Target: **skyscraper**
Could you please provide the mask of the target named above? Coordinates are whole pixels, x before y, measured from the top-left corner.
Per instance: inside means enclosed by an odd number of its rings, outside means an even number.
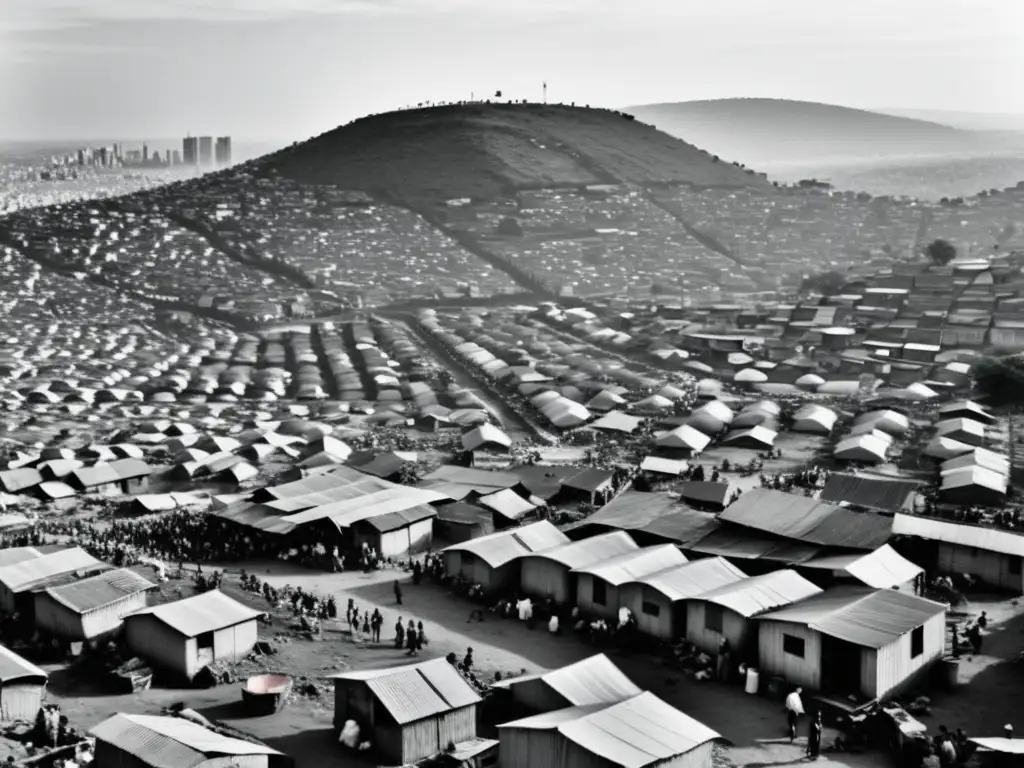
[[[231,145],[231,136],[217,137],[215,151],[216,161],[219,166],[227,166],[231,164],[231,156],[232,152]]]
[[[199,165],[207,166],[213,163],[213,138],[208,136],[199,137]]]
[[[186,165],[196,165],[198,162],[198,138],[189,136],[184,139],[182,152],[183,162]]]
[[[148,145],[144,143],[142,150],[142,160],[145,164],[149,162],[149,150]]]

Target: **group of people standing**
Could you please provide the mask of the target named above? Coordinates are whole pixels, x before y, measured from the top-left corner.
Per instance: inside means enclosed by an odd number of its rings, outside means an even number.
[[[787,720],[787,728],[791,744],[797,737],[799,718],[805,714],[802,698],[802,688],[797,687],[786,698],[785,705]],[[820,755],[823,730],[823,718],[822,713],[819,709],[810,720],[808,731],[806,754],[812,759],[816,760]]]

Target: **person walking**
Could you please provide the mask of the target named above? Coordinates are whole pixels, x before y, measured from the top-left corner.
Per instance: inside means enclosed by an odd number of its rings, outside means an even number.
[[[819,710],[810,724],[808,735],[807,755],[813,760],[817,760],[820,753],[821,741],[823,729],[822,714]]]
[[[723,636],[720,642],[716,664],[716,675],[717,679],[724,682],[728,682],[731,670],[731,645],[728,639]]]
[[[404,647],[405,635],[405,629],[402,618],[403,617],[399,617],[395,626],[395,648],[400,650]]]
[[[370,615],[366,612],[364,612],[363,625],[362,631],[368,640],[371,638],[371,619]]]
[[[417,640],[418,650],[422,650],[427,643],[428,642],[425,636],[424,627],[422,621],[417,621]]]
[[[464,671],[468,674],[470,672],[474,662],[473,655],[473,651],[472,647],[468,647],[462,663]]]
[[[395,580],[393,584],[393,589],[397,605],[402,606],[402,590],[399,581]]]
[[[372,641],[379,644],[383,619],[383,618],[379,611],[379,609],[375,608],[371,620],[371,629]]]
[[[406,633],[406,638],[407,656],[415,656],[418,651],[418,635],[415,624],[410,619]]]
[[[804,710],[801,697],[802,688],[798,687],[786,697],[785,706],[787,717],[787,726],[789,733],[791,743],[796,739],[797,731],[798,717],[804,714]]]

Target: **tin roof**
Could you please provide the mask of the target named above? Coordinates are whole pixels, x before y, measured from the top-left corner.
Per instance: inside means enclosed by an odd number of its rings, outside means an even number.
[[[498,532],[479,537],[447,547],[444,551],[468,552],[486,563],[492,568],[497,568],[530,553],[565,545],[571,540],[549,522],[545,520],[530,525]]]
[[[236,601],[218,590],[213,590],[192,597],[166,604],[144,608],[126,616],[126,620],[145,615],[151,616],[188,638],[194,637],[204,633],[222,629],[255,619],[264,613]]]
[[[153,768],[191,768],[219,756],[232,757],[252,755],[279,755],[283,754],[264,745],[225,736],[183,718],[127,714],[119,713],[96,725],[89,733],[98,740],[105,742],[137,758],[140,762]]]
[[[922,483],[904,478],[886,478],[878,476],[836,473],[830,476],[820,495],[820,500],[837,504],[844,502],[857,506],[890,512],[912,510],[915,496]]]
[[[71,583],[47,589],[45,593],[55,601],[75,612],[84,613],[94,610],[127,597],[157,586],[129,569],[118,569],[109,571]]]
[[[822,570],[843,571],[870,587],[879,588],[892,588],[906,583],[922,573],[923,569],[900,555],[887,544],[868,554],[849,554],[825,556],[803,563],[803,567]]]
[[[670,600],[675,601],[683,600],[747,578],[746,574],[723,558],[718,556],[690,562],[636,579],[638,583],[646,585],[662,594]]]
[[[0,549],[0,568],[20,563],[40,557],[43,553],[33,547],[26,546],[24,547],[13,547]]]
[[[694,599],[707,601],[732,610],[746,618],[793,603],[819,593],[821,589],[792,570],[785,569],[732,582],[695,596]]]
[[[418,505],[410,508],[368,518],[361,522],[381,533],[386,533],[404,528],[418,522],[436,517],[436,510],[428,505]]]
[[[605,706],[576,707],[504,724],[498,728],[556,729],[562,736],[588,752],[622,768],[639,768],[664,762],[720,737],[718,733],[666,703],[650,692],[644,692],[631,698]],[[546,755],[531,755],[531,759],[541,764],[552,756]]]
[[[331,676],[334,680],[363,681],[400,726],[450,711],[479,703],[482,699],[456,669],[442,657],[403,666],[340,673]]]
[[[488,422],[484,423],[462,435],[461,442],[464,450],[473,451],[492,445],[496,445],[506,448],[511,446],[511,439],[498,427]]]
[[[704,535],[708,526],[714,522],[715,514],[696,511],[679,502],[676,497],[668,493],[629,491],[620,495],[585,520],[580,521],[579,526],[596,525],[622,530],[653,535],[682,544]]]
[[[525,557],[541,557],[558,563],[572,570],[603,561],[624,553],[639,550],[638,546],[626,532],[614,531],[535,553],[530,553]]]
[[[643,692],[604,654],[598,654],[552,671],[510,678],[494,683],[491,687],[513,690],[520,684],[540,680],[574,706],[615,703],[638,695]]]
[[[686,558],[674,544],[664,544],[623,553],[580,568],[574,569],[575,573],[587,574],[616,586],[659,572],[682,565],[688,562]]]
[[[522,497],[509,487],[498,492],[479,497],[478,503],[512,520],[518,520],[529,513],[536,509],[535,505]]]
[[[890,589],[874,589],[862,587],[845,587],[826,591],[795,604],[757,617],[761,620],[766,620],[802,624],[825,635],[868,648],[881,648],[947,610],[946,605]]]
[[[892,526],[892,519],[871,513],[859,513],[803,496],[766,489],[757,488],[746,492],[723,512],[720,518],[731,523],[811,544],[856,549],[874,550],[888,540]]]
[[[47,673],[11,650],[0,644],[0,683],[5,683],[26,678],[41,678],[40,682],[44,683],[48,678]]]
[[[893,523],[893,535],[913,536],[969,548],[1015,556],[1024,557],[1024,536],[1011,532],[988,527],[961,524],[954,522],[913,515],[896,514]]]
[[[57,551],[17,563],[0,567],[0,582],[13,592],[23,591],[38,583],[59,575],[68,574],[80,571],[90,571],[106,567],[105,564],[93,557],[80,547]]]

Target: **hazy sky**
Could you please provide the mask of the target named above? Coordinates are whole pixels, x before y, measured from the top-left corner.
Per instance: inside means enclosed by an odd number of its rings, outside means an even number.
[[[274,140],[301,140],[361,115],[424,100],[451,100],[503,91],[506,97],[540,99],[542,81],[549,81],[549,99],[608,106],[740,96],[781,97],[851,105],[1024,113],[1024,44],[1024,0],[0,0],[0,138],[155,138],[197,133]]]

